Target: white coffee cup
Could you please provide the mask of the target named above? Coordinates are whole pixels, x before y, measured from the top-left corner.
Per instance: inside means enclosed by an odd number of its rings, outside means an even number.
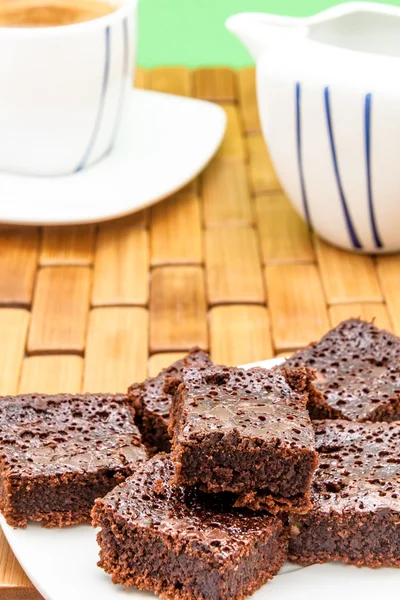
[[[109,153],[114,143],[122,118],[128,92],[132,82],[136,45],[136,16],[137,0],[109,0],[118,6],[117,10],[105,16],[81,23],[52,27],[0,27],[0,170],[20,174],[50,176],[71,174],[88,167]]]

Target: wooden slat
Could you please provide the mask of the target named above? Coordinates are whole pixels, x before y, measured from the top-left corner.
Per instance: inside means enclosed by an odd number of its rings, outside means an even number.
[[[240,70],[237,74],[239,103],[244,126],[244,131],[248,134],[259,133],[261,130],[257,101],[255,75],[255,67],[249,67]]]
[[[232,164],[232,163],[220,161],[213,161],[205,171],[202,176],[202,191],[204,220],[206,227],[234,225],[249,225],[253,223],[252,206],[248,189],[247,174],[245,165],[241,163]]]
[[[197,266],[179,267],[169,266],[155,268],[152,273],[150,304],[150,348],[152,352],[187,350],[193,346],[198,345],[206,350],[208,346],[208,341],[204,276],[202,268]]]
[[[37,277],[28,342],[28,353],[56,352],[83,352],[89,303],[91,282],[91,270],[86,267],[47,267],[39,270]]]
[[[333,328],[343,321],[352,318],[359,318],[370,322],[374,322],[376,326],[384,329],[391,330],[392,328],[388,312],[384,303],[352,303],[350,304],[338,304],[330,307],[329,309],[330,321]]]
[[[388,309],[393,327],[393,330],[396,335],[400,335],[400,254],[389,256],[384,256],[377,258],[377,270],[382,291],[387,304]]]
[[[383,299],[373,261],[370,256],[362,255],[338,249],[322,241],[320,238],[316,237],[316,249],[319,266],[326,297],[329,304],[364,301],[365,302],[378,302]]]
[[[146,309],[138,307],[112,307],[93,309],[90,314],[86,350],[83,387],[85,391],[102,392],[125,392],[131,383],[144,380],[146,376],[148,349],[148,313]]]
[[[199,185],[200,177],[198,176],[190,181],[187,185],[180,189],[179,192],[181,194],[190,194],[199,195]],[[149,211],[150,213],[150,208]]]
[[[192,72],[185,67],[163,67],[154,69],[150,73],[151,89],[155,91],[174,94],[182,96],[192,96]]]
[[[95,257],[92,302],[93,306],[130,305],[146,305],[148,298],[149,245],[148,232],[144,229],[132,226],[128,219],[118,223],[112,223],[99,226]]]
[[[255,230],[249,227],[225,228],[206,229],[205,236],[206,270],[208,297],[210,304],[227,303],[265,303],[265,298],[260,258]]]
[[[262,255],[264,263],[285,263],[308,262],[313,261],[315,257],[308,226],[298,215],[291,206],[289,200],[283,195],[258,196],[255,201],[258,230],[260,235]]]
[[[107,224],[111,226],[128,226],[131,228],[146,228],[149,226],[150,210],[147,208],[133,214],[113,220]],[[106,226],[104,223],[103,226]]]
[[[212,308],[210,312],[210,337],[211,357],[217,364],[238,365],[263,360],[274,356],[271,342],[269,316],[266,308],[259,306],[235,305],[233,306],[221,306]]]
[[[90,265],[93,261],[93,254],[95,229],[93,225],[87,226],[51,227],[44,227],[40,257],[40,265],[45,266],[70,265]]]
[[[0,231],[0,271],[1,275],[0,290],[0,305],[30,305],[32,298],[35,273],[38,259],[38,253],[39,235],[36,229],[27,229],[15,230],[12,229]]]
[[[1,529],[0,530],[0,598],[4,598],[4,600],[8,600],[11,596],[8,592],[7,588],[24,588],[31,586],[30,582],[17,561],[12,552],[10,546],[9,546]],[[13,597],[17,600],[17,596]]]
[[[247,146],[249,157],[249,167],[250,185],[253,193],[257,195],[260,194],[281,192],[282,190],[272,164],[271,159],[267,150],[262,135],[254,135],[247,138]]]
[[[63,393],[77,393],[81,391],[82,384],[83,364],[83,360],[81,357],[72,355],[53,355],[49,356],[35,356],[27,358],[23,363],[21,379],[19,387],[19,393],[21,394],[37,392],[50,394]]]
[[[228,68],[202,68],[194,71],[193,75],[194,79],[194,93],[195,97],[216,102],[234,102],[236,98],[236,89],[235,74],[233,70]]]
[[[199,198],[194,194],[180,193],[157,204],[152,208],[150,233],[151,265],[176,264],[191,264],[202,263],[203,259],[201,214]]]
[[[0,349],[0,395],[12,395],[16,394],[20,375],[22,362],[24,354],[29,321],[30,316],[28,311],[22,309],[2,308],[0,311],[0,334],[1,338]]]
[[[227,126],[224,138],[215,158],[218,160],[230,161],[235,163],[246,160],[246,150],[243,136],[242,135],[242,125],[241,125],[239,112],[236,106],[227,105],[223,106],[227,116]]]
[[[135,87],[141,89],[150,89],[150,72],[142,68],[137,68],[135,73],[134,84]]]
[[[267,290],[274,344],[277,351],[302,347],[315,340],[319,339],[329,328],[329,321],[321,282],[316,266],[311,264],[302,265],[270,265],[265,268]]]
[[[161,353],[154,354],[149,358],[148,365],[148,375],[151,377],[157,376],[161,370],[169,366],[176,361],[182,359],[186,354],[186,352],[167,352]]]
[[[1,587],[0,583],[0,600],[44,600],[37,590],[32,587]]]

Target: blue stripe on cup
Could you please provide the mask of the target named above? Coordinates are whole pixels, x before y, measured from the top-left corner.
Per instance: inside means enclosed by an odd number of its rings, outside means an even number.
[[[304,174],[302,154],[302,143],[301,136],[302,132],[301,127],[301,85],[298,81],[295,85],[296,116],[296,138],[297,158],[300,182],[302,200],[304,215],[307,222],[311,227],[311,220],[307,196],[306,192]]]
[[[122,69],[121,80],[120,95],[116,117],[109,146],[106,152],[106,155],[112,149],[117,135],[124,106],[127,85],[126,84],[129,77],[129,46],[128,23],[128,18],[126,17],[122,23],[123,31],[123,46]]]
[[[109,79],[110,63],[110,27],[108,26],[105,31],[105,55],[102,86],[98,110],[92,134],[89,141],[87,148],[82,157],[75,172],[78,172],[85,168],[95,144],[100,128],[103,115]]]
[[[359,240],[354,227],[352,221],[347,205],[346,199],[344,193],[339,170],[335,146],[332,124],[329,87],[324,87],[324,97],[325,111],[330,145],[335,176],[338,190],[341,202],[345,220],[350,238],[355,249],[362,249],[362,245]]]
[[[366,172],[367,178],[367,185],[368,203],[370,222],[373,237],[376,248],[384,248],[379,234],[376,221],[373,201],[372,188],[371,163],[371,120],[372,96],[369,92],[365,97],[364,106],[364,119],[365,141]]]

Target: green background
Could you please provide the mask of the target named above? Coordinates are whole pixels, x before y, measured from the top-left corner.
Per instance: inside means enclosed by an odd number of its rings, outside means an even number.
[[[308,16],[332,6],[345,3],[332,0],[139,0],[139,51],[138,62],[140,66],[149,68],[160,65],[186,65],[192,67],[212,65],[229,65],[235,67],[240,67],[252,64],[252,60],[241,44],[223,27],[227,17],[238,12],[247,11],[256,11],[295,16]],[[400,0],[377,1],[381,3],[400,5]]]

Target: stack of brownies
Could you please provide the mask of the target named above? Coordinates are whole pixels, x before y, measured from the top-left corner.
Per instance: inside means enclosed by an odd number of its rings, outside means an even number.
[[[112,576],[113,582],[153,591],[165,599],[238,600],[252,593],[277,573],[286,559],[305,565],[336,560],[359,566],[400,566],[400,339],[363,321],[351,319],[272,370],[230,368],[213,364],[207,354],[196,349],[155,377],[131,386],[126,396],[96,395],[25,396],[0,400],[0,507],[10,525],[25,526],[28,520],[42,521],[46,526],[62,526],[91,521],[99,528],[100,566]]]

